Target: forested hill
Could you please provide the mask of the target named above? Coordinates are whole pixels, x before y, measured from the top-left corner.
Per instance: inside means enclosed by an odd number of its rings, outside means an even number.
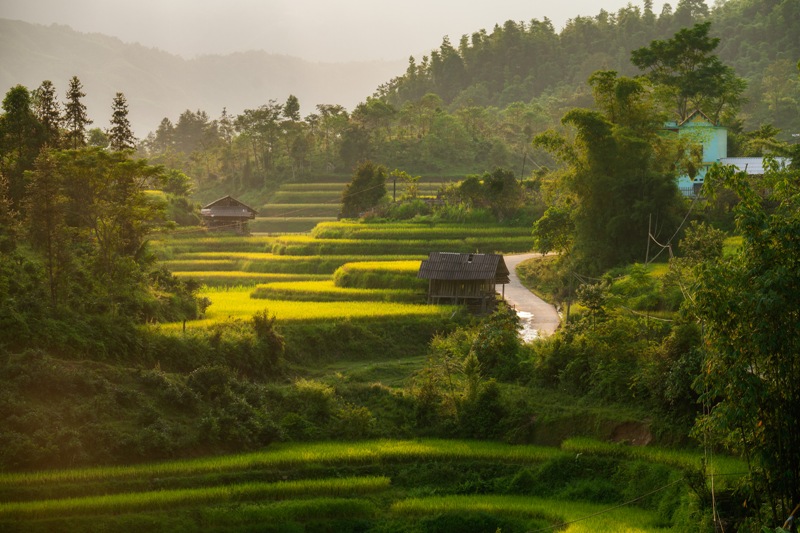
[[[123,92],[129,104],[130,118],[137,136],[142,137],[155,128],[165,116],[173,117],[188,109],[203,109],[216,116],[225,106],[232,114],[264,104],[271,99],[283,101],[291,94],[297,96],[305,112],[311,112],[316,104],[338,104],[352,109],[381,83],[403,70],[403,62],[322,63],[308,62],[297,58],[254,51],[221,56],[204,56],[189,60],[155,49],[127,43],[106,35],[81,33],[60,25],[44,26],[0,18],[0,84],[4,92],[19,83],[33,90],[44,80],[51,80],[62,97],[71,77],[78,76],[87,94],[85,101],[95,127],[106,128],[113,98],[117,91]]]
[[[642,7],[630,4],[614,13],[601,10],[595,17],[575,17],[558,34],[548,19],[525,22],[509,21],[489,32],[482,30],[463,36],[457,44],[445,37],[440,47],[421,59],[410,58],[406,72],[380,87],[376,94],[398,108],[429,93],[438,94],[451,111],[470,106],[495,106],[503,108],[516,101],[529,102],[543,95],[569,100],[594,71],[605,69],[615,70],[627,76],[641,73],[630,62],[631,51],[658,39],[667,39],[680,29],[708,19],[712,22],[711,34],[721,39],[717,52],[721,60],[749,82],[744,116],[750,128],[769,123],[788,132],[800,129],[796,64],[800,58],[800,3],[796,0],[727,0],[712,8],[702,0],[680,0],[674,10],[668,4],[660,14],[653,11],[651,0],[645,0]]]

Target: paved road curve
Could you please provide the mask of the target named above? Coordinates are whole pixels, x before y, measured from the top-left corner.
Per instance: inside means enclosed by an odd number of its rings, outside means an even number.
[[[523,325],[523,337],[527,340],[531,340],[539,336],[546,336],[552,334],[560,324],[560,318],[554,306],[544,301],[522,285],[516,274],[516,266],[523,261],[535,257],[540,254],[530,254],[504,255],[504,261],[510,272],[510,283],[505,286],[505,298],[517,311]],[[503,290],[499,286],[498,291]]]

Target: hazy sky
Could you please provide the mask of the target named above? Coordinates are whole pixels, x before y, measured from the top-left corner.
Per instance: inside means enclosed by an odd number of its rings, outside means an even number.
[[[643,0],[202,0],[0,0],[0,17],[42,24],[60,23],[82,32],[97,32],[117,37],[124,41],[162,49],[188,58],[200,54],[224,54],[255,49],[317,61],[394,60],[420,55],[438,47],[446,34],[456,46],[461,36],[482,29],[489,30],[507,20],[526,21],[548,17],[559,32],[567,20],[578,15],[594,16],[602,9],[613,12],[628,4],[643,7]],[[664,3],[656,0],[654,10],[659,14]]]

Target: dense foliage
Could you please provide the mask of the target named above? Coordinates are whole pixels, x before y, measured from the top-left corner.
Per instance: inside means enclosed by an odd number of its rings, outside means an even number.
[[[733,127],[731,147],[741,153],[800,153],[782,142],[774,125],[740,135],[744,119],[797,110],[797,75],[770,46],[760,45],[735,64],[750,73],[763,72],[764,97],[738,116],[745,84],[724,61],[727,36],[712,37],[713,24],[751,17],[744,29],[768,28],[791,55],[798,47],[783,18],[797,14],[790,2],[728,1],[711,10],[700,0],[680,0],[676,11],[654,15],[651,4],[574,20],[557,36],[548,21],[505,25],[442,47],[352,111],[325,105],[303,120],[295,96],[213,121],[204,111],[185,111],[174,126],[168,119],[138,148],[173,170],[134,157],[123,93],[115,97],[110,131],[88,130],[80,80],[72,78],[62,117],[52,83],[46,81],[33,93],[20,85],[8,90],[0,117],[0,405],[0,469],[21,469],[150,459],[262,447],[273,442],[423,436],[551,443],[582,433],[637,444],[659,441],[686,444],[691,426],[710,451],[730,450],[747,458],[750,474],[718,505],[707,470],[684,472],[697,507],[683,525],[723,516],[741,526],[780,521],[798,500],[797,422],[798,198],[796,170],[771,166],[759,183],[720,168],[710,176],[736,192],[685,203],[676,192],[675,175],[697,167],[691,147],[663,133],[663,124],[700,106]],[[167,224],[164,198],[180,198],[186,222],[194,222],[187,196],[196,184],[204,191],[230,187],[257,196],[320,172],[353,175],[341,198],[344,217],[369,216],[374,225],[350,221],[320,225],[311,236],[198,239],[193,235],[162,238],[160,251],[172,269],[216,269],[218,288],[203,290],[215,303],[205,320],[192,323],[210,302],[197,299],[198,285],[159,266],[147,247],[150,234]],[[528,344],[520,341],[518,315],[504,305],[487,317],[471,318],[449,309],[391,303],[425,298],[410,258],[435,248],[517,250],[530,246],[560,254],[529,267],[555,301],[567,302],[565,324],[554,337]],[[597,475],[633,482],[619,462],[592,459],[591,476],[578,466],[581,452],[535,471],[496,472],[476,480],[462,474],[447,494],[488,493],[490,483],[508,496],[548,493],[610,504],[646,492],[626,493]],[[422,200],[416,177],[386,165],[462,178]],[[674,239],[684,236],[668,266],[651,264],[649,245],[666,234],[669,253]],[[423,524],[430,529],[464,528],[467,522],[445,512]],[[717,224],[742,235],[742,247],[726,257]],[[386,179],[402,181],[401,201],[386,203]],[[404,501],[407,510],[452,503],[447,498]],[[674,497],[667,497],[660,525],[676,525]],[[404,263],[358,268],[351,263],[366,256]],[[479,524],[524,530],[522,523],[480,517]],[[531,159],[562,166],[555,171],[525,169]],[[624,60],[629,52],[645,74],[637,78]],[[425,476],[392,466],[402,482]],[[671,474],[658,470],[648,482],[663,484]],[[413,223],[381,224],[385,218],[412,219]],[[602,62],[615,67],[591,73]],[[173,321],[163,328],[144,323]]]
[[[743,239],[741,248],[733,255],[702,266],[689,307],[703,327],[706,346],[703,371],[697,379],[707,410],[698,421],[697,432],[704,439],[730,447],[748,459],[751,478],[747,495],[759,510],[765,505],[769,510],[768,519],[777,522],[790,512],[800,497],[800,464],[797,428],[800,411],[800,386],[796,377],[800,367],[798,323],[800,319],[800,268],[800,194],[797,171],[783,170],[773,163],[757,187],[750,183],[747,174],[734,172],[730,167],[715,169],[712,175],[715,187],[731,187],[742,200],[736,209],[737,228]]]
[[[702,100],[706,114],[721,117],[732,130],[730,155],[754,155],[758,148],[747,144],[748,137],[766,124],[774,124],[772,138],[787,139],[800,125],[797,121],[799,96],[795,65],[800,49],[792,22],[798,17],[796,3],[791,0],[770,3],[754,0],[731,0],[711,8],[700,0],[681,0],[676,6],[655,14],[649,1],[641,8],[631,4],[614,13],[603,11],[593,17],[574,17],[559,34],[549,21],[510,22],[463,37],[456,47],[446,38],[439,49],[419,61],[411,59],[407,72],[379,88],[377,93],[349,111],[339,105],[321,104],[304,118],[298,115],[296,98],[290,96],[285,103],[273,100],[235,116],[224,111],[216,118],[203,110],[187,110],[176,119],[166,117],[139,147],[151,160],[181,169],[196,180],[204,200],[230,192],[264,198],[282,182],[335,173],[349,175],[361,160],[368,159],[385,166],[428,175],[479,174],[501,166],[525,177],[535,170],[557,164],[545,151],[530,147],[532,137],[556,126],[569,108],[594,106],[585,81],[598,69],[618,72],[622,78],[644,74],[631,60],[631,52],[651,46],[653,42],[682,44],[674,38],[682,28],[689,42],[716,44],[716,56],[701,58],[694,72],[714,79],[715,94],[684,93],[672,108],[679,115]],[[736,117],[723,111],[729,104],[742,104],[744,113]],[[714,109],[705,109],[710,98],[717,103]]]
[[[168,271],[159,268],[147,248],[147,235],[165,225],[165,204],[145,191],[162,185],[164,169],[133,158],[120,137],[120,144],[114,152],[92,147],[61,149],[84,139],[82,131],[65,129],[83,121],[73,118],[63,124],[49,84],[44,83],[33,99],[25,87],[13,87],[6,96],[0,121],[0,161],[3,234],[3,253],[0,259],[0,283],[4,304],[0,312],[2,344],[17,346],[58,346],[81,354],[83,344],[101,343],[105,335],[114,340],[129,334],[133,323],[194,318],[201,310],[193,294],[197,286],[174,278]],[[124,107],[114,120],[125,126]],[[70,98],[80,98],[78,89],[69,92]],[[66,340],[74,336],[79,342],[70,343]],[[93,329],[97,335],[86,334]]]

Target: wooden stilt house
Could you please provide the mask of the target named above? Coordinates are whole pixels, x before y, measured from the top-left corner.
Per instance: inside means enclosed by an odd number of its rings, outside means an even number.
[[[509,283],[509,272],[502,255],[492,254],[431,252],[427,260],[422,261],[418,274],[418,278],[429,280],[428,295],[428,303],[443,304],[467,305],[474,311],[484,313],[492,311],[495,303],[496,285]]]
[[[243,203],[229,196],[225,196],[201,208],[201,214],[204,223],[210,230],[227,230],[242,234],[248,234],[249,230],[247,224],[248,221],[255,218],[257,211]]]

